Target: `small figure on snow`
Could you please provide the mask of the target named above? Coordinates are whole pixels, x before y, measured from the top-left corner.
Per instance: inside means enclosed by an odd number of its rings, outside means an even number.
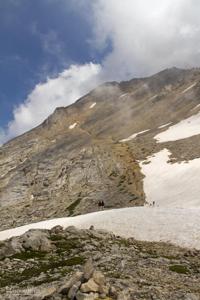
[[[104,205],[104,201],[100,201],[98,202],[98,206],[101,210],[101,208],[104,209],[105,203]]]

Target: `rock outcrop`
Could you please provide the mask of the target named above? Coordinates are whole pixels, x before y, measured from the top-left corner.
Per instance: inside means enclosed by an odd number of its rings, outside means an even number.
[[[0,244],[0,249],[12,248],[12,253],[6,250],[0,260],[0,300],[88,300],[150,300],[154,299],[173,300],[177,299],[192,300],[200,300],[200,251],[183,249],[169,244],[141,242],[131,239],[123,239],[108,232],[93,229],[89,230],[79,230],[74,227],[69,227],[64,230],[60,227],[56,227],[51,230],[39,230],[28,232],[22,236],[13,238]],[[41,237],[45,239],[47,248],[42,248]]]

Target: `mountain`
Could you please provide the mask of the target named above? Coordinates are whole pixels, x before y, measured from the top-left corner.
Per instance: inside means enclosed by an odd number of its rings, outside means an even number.
[[[57,108],[40,126],[8,142],[0,148],[0,212],[1,216],[0,225],[1,230],[42,220],[88,213],[98,210],[98,202],[103,200],[105,204],[105,209],[135,206],[142,206],[148,202],[163,205],[176,206],[176,198],[180,207],[181,198],[186,206],[191,195],[191,201],[190,206],[200,206],[198,195],[200,191],[198,187],[199,170],[198,166],[200,154],[199,148],[200,142],[200,69],[184,70],[173,68],[165,70],[148,78],[135,79],[122,83],[112,82],[101,85],[68,107]],[[192,187],[188,191],[188,183]]]

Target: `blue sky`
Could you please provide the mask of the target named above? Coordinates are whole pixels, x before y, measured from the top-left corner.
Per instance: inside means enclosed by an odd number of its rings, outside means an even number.
[[[200,65],[200,3],[195,0],[150,0],[13,0],[0,0],[0,144],[32,128],[41,122],[59,106],[67,106],[102,82],[109,80],[124,80],[134,77],[149,75],[167,67],[196,67]]]
[[[74,62],[81,64],[90,61],[98,61],[100,58],[91,48],[88,41],[92,34],[89,18],[83,16],[71,6],[70,0],[67,1],[67,5],[64,4],[62,0],[58,1],[38,0],[18,0],[14,1],[8,0],[4,0],[0,2],[0,38],[1,42],[0,47],[0,126],[5,126],[12,116],[13,107],[21,102],[34,87],[37,83],[45,80],[47,76],[57,76],[55,75]]]

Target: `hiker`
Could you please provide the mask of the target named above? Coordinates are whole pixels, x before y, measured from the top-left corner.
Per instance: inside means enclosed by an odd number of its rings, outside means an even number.
[[[99,201],[98,203],[98,207],[101,209],[103,205],[102,206],[102,201]]]
[[[152,206],[155,207],[155,201],[153,201]]]
[[[105,205],[104,202],[105,201],[99,201],[98,203],[98,207],[103,209]]]

